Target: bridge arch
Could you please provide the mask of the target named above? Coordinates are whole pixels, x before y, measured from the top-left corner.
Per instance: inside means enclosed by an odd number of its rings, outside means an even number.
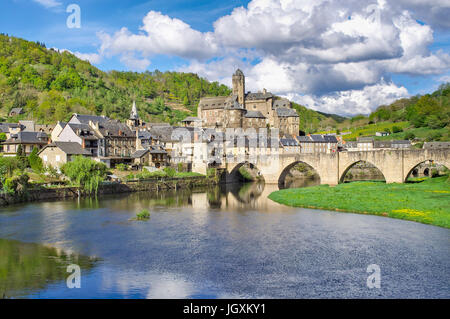
[[[257,165],[249,161],[244,161],[239,163],[238,163],[232,167],[231,168],[229,171],[228,178],[229,178],[233,181],[235,181],[239,179],[240,175],[241,175],[239,171],[241,167],[247,165],[251,168],[249,169],[257,169],[258,171],[258,175],[262,180],[264,177],[264,176],[261,171],[257,166]]]
[[[340,177],[339,175],[339,183],[344,183],[346,175],[356,164],[361,163],[367,163],[371,165],[380,172],[383,177],[384,181],[386,181],[386,176],[384,172],[378,167],[370,161],[363,159],[359,160],[354,161],[346,166],[341,175]]]
[[[442,161],[430,159],[428,160],[423,160],[415,164],[410,165],[404,169],[406,173],[405,175],[404,182],[407,182],[410,177],[417,177],[419,172],[419,169],[418,169],[420,165],[429,162],[433,165],[441,165],[446,168],[449,169],[450,167],[450,163],[443,161]],[[430,177],[432,176],[432,171],[433,170],[428,167],[426,167],[423,171],[423,175]]]
[[[286,178],[287,176],[290,172],[292,168],[299,164],[304,164],[311,168],[312,170],[319,179],[319,181],[321,177],[320,175],[320,171],[312,165],[306,161],[302,160],[298,160],[289,164],[282,169],[278,179],[278,184],[281,189],[285,184]]]

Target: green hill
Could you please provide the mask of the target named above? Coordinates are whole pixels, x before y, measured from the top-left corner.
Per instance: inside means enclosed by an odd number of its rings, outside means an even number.
[[[20,119],[32,119],[39,123],[54,123],[59,120],[67,120],[73,112],[89,114],[104,115],[122,120],[128,118],[132,101],[136,99],[141,117],[148,122],[163,121],[175,124],[187,116],[196,114],[199,98],[206,96],[228,95],[232,92],[228,87],[217,82],[210,82],[193,73],[163,72],[158,71],[141,73],[112,71],[104,72],[68,52],[58,52],[52,49],[47,49],[44,44],[31,42],[0,33],[0,120],[16,121]],[[334,115],[320,114],[303,106],[293,103],[301,118],[301,129],[312,133],[323,125],[335,125]],[[8,118],[9,111],[16,107],[22,107],[25,113],[16,118]]]
[[[31,42],[0,33],[0,120],[16,121],[20,119],[32,119],[39,123],[53,123],[67,120],[74,112],[78,113],[104,115],[121,120],[128,118],[132,101],[136,99],[141,117],[148,122],[164,121],[173,124],[178,122],[187,116],[196,114],[199,98],[206,96],[227,95],[231,93],[230,88],[217,82],[210,82],[192,73],[149,71],[143,73],[110,71],[104,72],[68,52],[60,52],[46,48],[44,44]],[[300,129],[307,133],[323,132],[350,131],[346,138],[353,139],[358,136],[374,134],[376,130],[391,129],[396,125],[406,132],[410,130],[420,137],[437,140],[449,140],[448,128],[450,115],[450,84],[446,84],[431,94],[398,100],[389,105],[381,106],[369,116],[362,115],[351,118],[314,111],[296,103],[292,104],[300,117]],[[9,111],[16,107],[22,107],[25,113],[16,118],[8,118]]]
[[[164,121],[174,123],[189,115],[195,114],[199,99],[204,96],[229,95],[229,88],[216,82],[210,82],[192,73],[162,72],[157,71],[140,73],[130,72],[104,72],[68,52],[58,52],[52,49],[47,49],[44,44],[31,42],[1,34],[0,39],[0,117],[6,118],[13,107],[22,107],[26,113],[20,117],[32,119],[44,123],[53,123],[59,120],[67,120],[73,112],[92,114],[103,114],[113,118],[124,119],[128,117],[133,99],[139,104],[141,116],[148,121]]]

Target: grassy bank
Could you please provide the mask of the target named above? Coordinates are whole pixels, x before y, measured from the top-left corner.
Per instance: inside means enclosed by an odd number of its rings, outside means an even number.
[[[274,192],[269,195],[270,199],[282,204],[298,207],[302,207],[377,215],[408,220],[450,228],[450,179],[447,175],[439,178],[428,179],[419,183],[397,184],[386,184],[382,182],[355,182],[343,184],[333,187],[326,185],[297,189],[287,189]]]

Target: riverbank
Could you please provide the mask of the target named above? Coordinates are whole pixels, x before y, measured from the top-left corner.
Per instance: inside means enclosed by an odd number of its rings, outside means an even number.
[[[120,182],[102,183],[99,187],[97,196],[136,192],[157,192],[162,190],[181,189],[209,186],[218,184],[218,179],[214,177],[198,176],[189,176],[191,177],[173,178],[165,178]],[[60,200],[80,197],[79,187],[72,187],[53,187],[49,188],[43,187],[28,189],[25,193],[19,194],[14,194],[0,193],[0,207],[19,203],[40,201],[53,200]]]
[[[324,185],[298,189],[287,189],[274,192],[269,195],[269,199],[289,206],[348,212],[377,215],[413,221],[442,227],[450,228],[450,181],[448,176],[438,177],[418,183],[396,184],[386,184],[382,182],[356,182],[341,184],[335,187]]]

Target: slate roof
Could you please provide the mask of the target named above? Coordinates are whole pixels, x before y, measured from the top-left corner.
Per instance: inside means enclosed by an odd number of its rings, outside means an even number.
[[[279,140],[281,141],[280,142],[282,146],[299,146],[299,143],[293,138],[283,138]]]
[[[273,102],[273,107],[276,108],[281,107],[290,108],[290,104],[291,105],[289,100],[285,99],[278,99]]]
[[[245,100],[265,100],[273,97],[273,94],[269,92],[263,93],[262,92],[254,93],[253,93],[250,92],[245,95]]]
[[[68,123],[67,125],[81,138],[87,140],[97,140],[99,137],[91,127],[87,124],[80,124]]]
[[[90,121],[95,122],[100,122],[98,123],[104,122],[110,120],[109,118],[103,116],[89,115],[85,115],[75,114],[72,116],[75,116],[81,123],[85,124],[89,124]]]
[[[393,140],[392,143],[392,145],[407,144],[408,144],[408,145],[412,143],[408,140]]]
[[[142,150],[138,150],[134,152],[131,156],[133,158],[140,158],[144,156],[149,152],[152,154],[167,154],[167,151],[166,151],[160,146],[155,145],[157,146],[152,146],[148,148]]]
[[[313,142],[319,142],[324,143],[326,142],[324,136],[316,134],[317,135],[312,135],[310,136]]]
[[[160,146],[154,145],[156,146],[151,146],[150,149],[150,153],[155,154],[167,154],[167,152]]]
[[[392,146],[392,142],[390,141],[380,141],[376,140],[375,142],[374,140],[374,148],[391,148]]]
[[[12,128],[17,128],[21,127],[21,125],[17,123],[0,123],[0,132],[9,133],[9,129]]]
[[[282,107],[277,107],[279,108],[276,108],[277,115],[280,117],[299,117],[297,113],[294,109]]]
[[[243,72],[239,69],[237,69],[234,74],[235,75],[240,76],[244,76]]]
[[[152,138],[152,134],[149,131],[145,130],[143,131],[139,131],[138,134],[138,138],[141,139],[150,139]]]
[[[330,143],[338,143],[338,141],[336,137],[337,136],[331,135],[324,135],[325,142]]]
[[[22,131],[15,134],[11,134],[10,138],[3,143],[6,144],[47,144],[48,140],[48,137],[46,133],[42,132],[28,132]],[[38,139],[40,135],[41,139]]]
[[[23,108],[12,108],[9,114],[15,113],[18,114],[22,114],[23,112]]]
[[[311,143],[313,142],[311,138],[308,136],[297,136],[297,140],[302,143]]]
[[[106,121],[102,121],[104,122],[99,123],[99,130],[102,135],[106,137],[108,136],[123,137],[134,137],[136,136],[134,132],[127,125],[116,120],[113,120],[109,119]]]
[[[227,100],[231,98],[228,96],[220,96],[218,97],[207,97],[201,98],[199,102],[199,106],[203,109],[221,109],[225,107],[228,102]]]
[[[260,118],[265,119],[266,117],[259,111],[247,111],[247,113],[245,115],[246,118]]]
[[[39,153],[40,153],[44,150],[49,147],[56,147],[60,149],[65,153],[68,155],[90,155],[92,154],[88,151],[82,148],[80,144],[75,142],[63,142],[57,141],[45,146]]]
[[[144,156],[145,154],[149,152],[149,149],[146,149],[142,150],[138,150],[134,152],[131,156],[133,158],[140,158]]]

